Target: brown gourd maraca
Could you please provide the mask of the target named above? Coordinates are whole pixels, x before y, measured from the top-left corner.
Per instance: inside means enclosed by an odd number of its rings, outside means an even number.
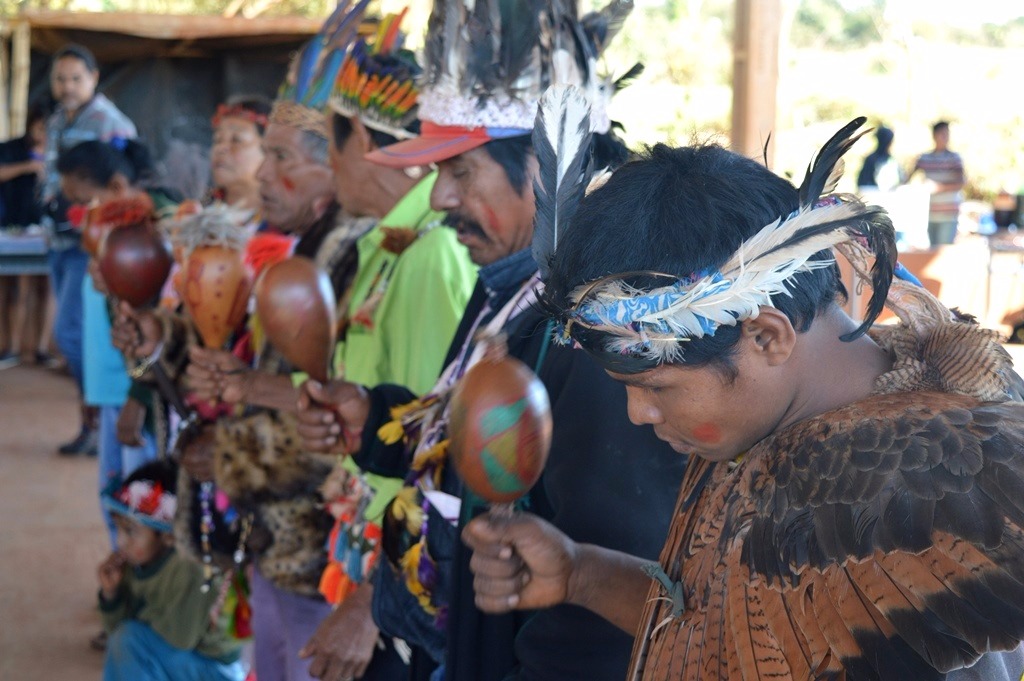
[[[196,247],[187,255],[180,274],[180,296],[206,348],[220,349],[245,317],[249,295],[252,288],[252,277],[243,260],[242,251],[228,246],[213,245]]]
[[[287,361],[317,381],[324,382],[328,380],[331,359],[334,351],[336,328],[335,298],[329,278],[312,260],[296,255],[268,266],[258,279],[254,290],[257,314],[270,343]]]
[[[102,239],[99,252],[99,268],[111,294],[137,308],[155,301],[171,269],[172,259],[166,243],[147,215],[143,220],[111,228]]]

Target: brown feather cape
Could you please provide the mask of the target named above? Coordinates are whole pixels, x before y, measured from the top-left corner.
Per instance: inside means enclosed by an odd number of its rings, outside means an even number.
[[[1009,380],[992,379],[1010,365],[989,333],[966,322],[946,318],[915,334],[901,326],[875,336],[894,356],[894,370],[880,377],[875,396],[791,426],[754,446],[737,465],[693,459],[684,480],[672,529],[660,561],[669,578],[683,582],[686,612],[674,619],[663,587],[653,583],[635,645],[631,679],[942,679],[945,672],[972,665],[985,652],[1014,649],[1024,638],[1024,404],[993,400],[996,393],[1012,394]],[[936,339],[943,334],[958,338],[948,351],[935,356]]]

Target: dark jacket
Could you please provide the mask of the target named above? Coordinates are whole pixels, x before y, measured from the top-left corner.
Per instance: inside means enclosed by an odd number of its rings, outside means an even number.
[[[23,227],[34,224],[38,224],[42,216],[42,207],[39,199],[38,178],[35,173],[28,173],[13,178],[0,184],[0,226],[16,226]],[[0,165],[20,163],[27,161],[31,158],[31,140],[26,136],[0,144]]]
[[[625,387],[611,380],[585,353],[552,344],[550,324],[538,309],[525,310],[506,325],[509,353],[535,369],[549,392],[554,424],[551,452],[543,476],[528,496],[528,510],[550,521],[575,540],[656,559],[663,543],[686,460],[656,438],[651,428],[634,426],[627,420]],[[475,607],[468,551],[458,536],[467,520],[485,511],[484,504],[472,503],[452,467],[446,467],[441,489],[464,499],[459,528],[447,524],[432,508],[428,517],[428,547],[442,577],[438,590],[448,601],[446,678],[453,681],[499,681],[503,679],[576,679],[620,681],[625,676],[633,639],[588,610],[566,605],[540,611],[497,616],[485,615]],[[386,566],[378,571],[376,600],[390,600],[387,604],[375,603],[375,617],[383,616],[382,629],[432,651],[436,658],[446,638],[410,595]],[[355,461],[366,470],[395,477],[405,476],[408,462],[401,445],[387,446],[372,434],[388,419],[388,408],[413,400],[414,394],[398,386],[382,385],[370,391],[372,407],[364,438],[364,448]],[[451,347],[447,363],[454,359],[487,300],[487,291],[479,283]]]

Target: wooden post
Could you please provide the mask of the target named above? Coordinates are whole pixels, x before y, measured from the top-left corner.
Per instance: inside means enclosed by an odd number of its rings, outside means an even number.
[[[10,130],[11,136],[16,137],[23,135],[27,127],[28,100],[30,85],[30,41],[31,37],[29,22],[22,20],[15,23],[11,43],[11,83]]]
[[[736,0],[733,57],[734,66],[733,77],[732,124],[731,146],[735,152],[762,161],[765,141],[775,129],[777,88],[779,64],[779,39],[782,15],[780,0]],[[767,163],[771,166],[773,154],[769,146]]]

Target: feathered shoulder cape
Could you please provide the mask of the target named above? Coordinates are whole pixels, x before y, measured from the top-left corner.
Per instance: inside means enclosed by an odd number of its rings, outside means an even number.
[[[1019,380],[992,333],[956,318],[925,292],[901,287],[893,301],[912,322],[873,334],[894,356],[893,369],[878,379],[876,396],[786,428],[753,447],[739,464],[714,464],[695,458],[688,467],[670,535],[660,561],[669,581],[681,581],[685,611],[675,617],[669,591],[654,583],[635,644],[632,679],[942,679],[944,672],[972,665],[985,652],[1014,649],[1024,637],[1024,404],[1019,403]]]

